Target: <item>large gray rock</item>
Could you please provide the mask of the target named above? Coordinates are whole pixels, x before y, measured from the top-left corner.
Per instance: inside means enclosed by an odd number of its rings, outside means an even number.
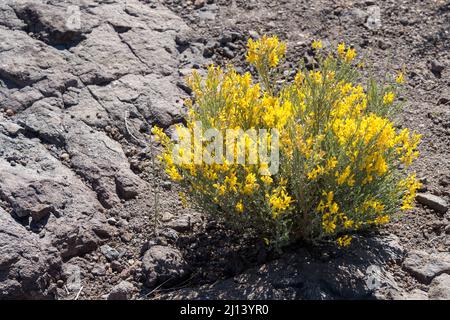
[[[450,300],[450,274],[442,274],[433,279],[431,283],[428,295],[430,299],[439,300]]]
[[[39,143],[39,139],[29,139],[21,134],[16,137],[11,137],[0,130],[0,143],[3,147],[0,153],[0,197],[9,204],[15,216],[24,219],[31,217],[31,223],[43,225],[35,231],[49,233],[49,238],[43,237],[59,249],[62,257],[68,257],[88,252],[94,250],[105,233],[101,233],[101,224],[106,224],[106,220],[99,211],[101,207],[94,192],[87,186],[68,168],[52,155],[46,147]]]
[[[49,152],[37,139],[28,139],[21,135],[15,138],[4,135],[0,131],[0,143],[2,147],[0,161],[0,196],[9,203],[17,216],[22,217],[31,216],[35,222],[52,214],[56,217],[78,215],[84,212],[92,214],[100,207],[94,194],[77,178],[73,172],[58,161]]]
[[[26,25],[22,20],[18,18],[13,8],[5,3],[5,1],[0,2],[0,25],[12,30],[18,29],[18,30],[22,29],[26,27]]]
[[[61,261],[58,257],[56,249],[52,248],[47,244],[43,245],[39,240],[39,236],[28,231],[21,225],[14,220],[11,215],[0,208],[0,299],[31,298],[43,298],[48,296],[46,289],[48,285],[49,278],[48,274],[58,272],[61,265]]]
[[[110,246],[106,244],[102,246],[101,245],[100,249],[102,253],[108,260],[109,261],[113,261],[117,259],[118,259],[119,255],[120,255],[118,251]]]
[[[129,300],[131,297],[132,293],[134,289],[134,285],[131,283],[127,281],[121,281],[120,283],[113,287],[107,298],[109,300]]]
[[[419,280],[423,282],[428,283],[434,278],[439,275],[446,272],[450,272],[450,253],[443,253],[428,254],[427,252],[419,250],[409,252],[403,263],[403,268],[409,272],[413,275]]]
[[[419,193],[418,195],[417,193],[416,199],[418,202],[431,208],[437,212],[441,214],[443,214],[447,211],[449,206],[447,202],[442,198],[435,195],[423,193]]]
[[[146,67],[133,53],[127,45],[123,43],[117,33],[111,25],[106,24],[100,26],[95,29],[88,35],[86,40],[70,50],[75,55],[74,62],[79,62],[73,65],[74,73],[79,76],[84,84],[98,84],[120,78],[120,77],[130,73],[143,73]]]
[[[77,121],[66,115],[58,106],[59,99],[51,98],[46,98],[37,102],[18,116],[18,123],[23,127],[34,134],[47,143],[65,148],[70,158],[72,168],[87,181],[96,193],[99,200],[104,206],[109,208],[118,203],[120,197],[127,199],[135,197],[144,184],[129,168],[129,164],[120,144],[107,136],[103,131],[93,131],[91,127],[83,121]]]
[[[18,18],[24,22],[26,31],[33,34],[37,38],[46,43],[52,45],[57,45],[72,44],[75,42],[81,41],[83,35],[80,24],[79,29],[71,27],[68,21],[72,12],[63,6],[58,6],[39,3],[28,3],[24,4],[15,5],[15,12]]]
[[[124,107],[128,110],[130,115],[135,114],[139,115],[150,123],[166,128],[175,123],[181,122],[183,114],[182,104],[178,98],[181,94],[178,88],[168,78],[152,74],[143,76],[141,75],[129,74],[105,86],[89,86],[89,88],[96,99],[108,112],[112,117],[123,119],[125,114]],[[117,125],[125,132],[124,123]]]
[[[145,253],[142,259],[143,270],[145,274],[147,287],[153,287],[159,284],[172,285],[182,280],[188,273],[188,267],[180,251],[175,248],[168,246],[156,245],[149,248]]]
[[[26,33],[16,30],[13,31],[0,28],[0,76],[4,79],[8,80],[19,88],[36,84],[41,81],[44,83],[53,80],[60,80],[59,88],[65,83],[64,78],[71,76],[65,74],[67,63],[63,54],[56,49],[48,46],[41,42],[30,38]]]
[[[422,290],[418,289],[415,289],[410,292],[402,292],[398,295],[394,295],[393,298],[395,300],[429,300],[428,293]]]
[[[181,19],[159,4],[152,7],[140,0],[77,1],[3,0],[0,5],[0,111],[8,110],[6,119],[0,112],[0,201],[11,213],[1,212],[2,218],[9,217],[7,222],[2,220],[0,232],[0,291],[2,295],[34,297],[49,296],[47,289],[53,276],[50,272],[53,264],[44,262],[51,256],[65,261],[98,249],[109,238],[115,235],[115,228],[106,223],[105,210],[119,205],[122,201],[138,197],[140,193],[147,192],[147,184],[133,172],[119,140],[124,138],[135,144],[125,125],[124,117],[128,115],[132,130],[138,128],[145,120],[166,127],[182,120],[181,102],[177,101],[182,94],[176,84],[179,78],[176,72],[180,59],[175,40],[176,35],[189,30]],[[78,14],[80,25],[68,24]],[[52,256],[47,253],[47,248],[53,248]],[[133,134],[143,138],[138,129]]]

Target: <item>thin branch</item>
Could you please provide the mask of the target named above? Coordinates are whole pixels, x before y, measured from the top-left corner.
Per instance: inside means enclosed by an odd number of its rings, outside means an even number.
[[[156,235],[156,231],[158,222],[158,209],[159,203],[158,194],[159,196],[158,188],[157,173],[155,160],[156,154],[156,148],[152,144],[151,139],[147,139],[150,141],[144,141],[136,137],[131,131],[128,125],[128,112],[127,109],[124,113],[124,121],[127,133],[141,145],[142,145],[146,148],[144,150],[148,148],[151,160],[152,171],[153,179],[154,205],[154,209],[155,213],[154,215],[155,219],[154,224],[154,229],[153,231]],[[151,125],[149,131],[151,134]],[[147,125],[149,124],[144,120]]]
[[[127,122],[129,115],[127,110],[125,111],[124,112],[124,121],[127,132],[131,137],[141,144],[146,145],[145,141],[143,141],[135,136],[131,131],[128,125],[128,120]]]
[[[150,296],[151,294],[155,292],[165,284],[172,280],[173,280],[173,278],[169,278],[169,279],[165,281],[153,289],[153,290],[146,294],[146,297]]]
[[[81,293],[84,287],[82,286],[81,286],[74,300],[78,300],[79,296]]]

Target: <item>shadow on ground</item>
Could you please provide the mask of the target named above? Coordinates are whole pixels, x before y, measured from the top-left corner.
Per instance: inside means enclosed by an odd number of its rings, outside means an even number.
[[[167,289],[153,292],[154,298],[159,299],[326,299],[370,299],[383,297],[387,292],[398,289],[392,275],[384,269],[389,265],[402,260],[404,256],[404,251],[395,236],[368,235],[367,237],[357,237],[352,247],[348,249],[341,249],[329,244],[313,247],[290,247],[279,259],[267,255],[267,262],[258,266],[254,266],[242,271],[238,275],[196,287]],[[256,261],[261,254],[253,248],[253,256],[239,256],[243,251],[228,252],[224,257],[235,257],[227,260],[229,265],[234,265],[236,258],[240,261]],[[211,246],[216,246],[214,239],[209,238]],[[205,267],[198,264],[197,268]]]

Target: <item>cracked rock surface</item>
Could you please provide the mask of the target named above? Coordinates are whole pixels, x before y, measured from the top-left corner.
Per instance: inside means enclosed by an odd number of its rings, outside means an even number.
[[[0,297],[43,297],[52,295],[49,278],[58,279],[62,269],[62,263],[94,251],[117,232],[107,221],[106,211],[134,198],[149,186],[131,168],[123,147],[129,134],[126,129],[124,117],[137,129],[143,123],[157,123],[166,127],[181,120],[180,90],[176,85],[179,60],[175,36],[189,29],[183,21],[161,5],[151,7],[137,0],[127,1],[66,1],[2,1],[0,9],[0,108],[4,111],[0,116],[0,196],[1,200],[0,223]],[[78,5],[80,22],[79,28],[72,29],[69,24],[71,5]]]

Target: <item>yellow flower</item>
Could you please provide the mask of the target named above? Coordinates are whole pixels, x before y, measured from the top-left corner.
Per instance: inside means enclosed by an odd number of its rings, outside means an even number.
[[[242,213],[244,210],[244,206],[242,202],[242,200],[241,200],[236,204],[236,208],[235,206],[237,212]]]
[[[274,218],[275,218],[282,212],[287,210],[292,202],[293,201],[291,197],[287,194],[283,188],[277,190],[275,190],[273,194],[270,196],[269,201],[270,205],[271,205]]]
[[[345,51],[346,47],[344,42],[343,42],[339,44],[337,48],[337,51],[340,57],[343,58],[345,57]]]
[[[334,192],[332,191],[327,192],[329,193],[323,192],[323,195],[327,197],[327,201],[329,204],[333,201],[334,197]]]
[[[410,134],[410,131],[406,128],[402,130],[398,134],[395,139],[395,143],[398,144],[397,152],[400,156],[400,161],[406,165],[406,166],[410,166],[413,160],[418,157],[419,153],[416,149],[421,139],[422,135],[414,133],[415,134]]]
[[[327,169],[330,170],[335,168],[338,162],[336,158],[336,157],[333,156],[333,157],[327,160]]]
[[[230,175],[225,177],[225,184],[228,184],[228,188],[230,191],[237,192],[237,186],[238,186],[236,174],[233,171]]]
[[[392,104],[395,98],[395,94],[392,92],[387,92],[383,97],[383,103],[386,105]]]
[[[312,48],[316,50],[321,49],[322,49],[322,41],[320,40],[313,40],[312,44]]]
[[[331,220],[328,219],[328,214],[325,214],[323,218],[322,226],[325,233],[330,234],[334,233],[336,226],[335,219]]]
[[[309,76],[311,80],[314,84],[321,84],[323,80],[322,74],[320,70],[316,70],[318,71],[310,71]]]
[[[295,76],[294,81],[294,83],[299,86],[302,84],[302,83],[305,77],[305,76],[301,70],[300,71],[299,70]]]
[[[352,240],[352,237],[351,237],[347,235],[341,237],[340,236],[337,240],[338,245],[342,247],[345,247],[350,245]]]
[[[270,96],[265,96],[262,100],[262,107],[265,111],[262,118],[266,126],[270,128],[276,128],[280,130],[282,129],[291,117],[293,109],[292,104],[288,101],[281,103],[280,99]]]
[[[247,185],[248,184],[255,184],[256,180],[256,177],[254,173],[249,173],[246,177],[245,181]]]
[[[405,211],[413,208],[413,203],[415,199],[417,192],[417,191],[422,185],[416,178],[416,174],[413,174],[402,180],[399,183],[399,187],[404,190],[404,194],[403,196],[401,209]]]
[[[160,142],[164,145],[165,143],[166,145],[169,140],[168,136],[164,133],[163,129],[155,126],[155,127],[152,128],[151,131],[153,134],[155,138],[155,141]]]
[[[390,217],[387,215],[383,215],[374,219],[374,224],[377,225],[381,225],[386,224],[390,221]]]
[[[259,169],[259,173],[262,175],[269,176],[270,174],[268,163],[264,162],[263,161],[260,165]]]
[[[363,214],[364,213],[370,212],[371,209],[372,211],[378,214],[384,213],[383,212],[385,208],[384,204],[377,200],[369,199],[364,202],[361,209],[362,209]],[[386,217],[389,218],[388,216],[379,216],[378,218],[374,220],[375,224],[383,224],[383,221],[386,221]]]
[[[247,45],[248,49],[246,58],[248,62],[254,65],[258,68],[264,68],[268,66],[273,68],[278,65],[281,58],[283,58],[286,52],[286,44],[278,39],[276,36],[269,37],[265,35],[262,38],[256,41],[250,38]]]
[[[262,175],[264,176],[260,176],[262,177],[260,178],[262,182],[266,185],[269,185],[273,183],[273,178],[272,180],[271,176],[267,175]]]
[[[176,167],[174,166],[172,166],[168,168],[167,167],[166,172],[173,181],[178,181],[182,180],[182,176],[179,173]]]
[[[222,196],[223,195],[226,193],[226,187],[225,185],[221,185],[217,183],[215,183],[214,185],[213,183],[213,187],[217,190],[218,195]]]
[[[317,165],[316,167],[307,174],[308,179],[311,180],[315,180],[319,176],[325,172],[325,170],[321,165]]]
[[[399,71],[400,72],[397,72],[396,80],[395,78],[396,83],[401,84],[403,84],[405,80],[404,81],[404,76],[403,72]]]
[[[354,59],[356,56],[356,50],[353,48],[348,48],[345,56],[345,60],[348,64],[349,63],[354,60]]]
[[[152,128],[151,131],[154,135],[159,136],[164,134],[163,130],[161,129],[163,128],[156,127],[156,126]]]
[[[340,185],[342,185],[347,179],[350,175],[351,172],[350,167],[351,166],[347,166],[344,171],[340,175],[337,171],[336,173],[337,179],[337,183]]]
[[[339,209],[339,207],[337,203],[335,202],[333,202],[329,208],[329,210],[331,214],[335,214],[338,213]]]
[[[246,176],[245,183],[243,190],[243,193],[247,195],[250,195],[256,191],[256,188],[257,190],[259,186],[256,182],[256,177],[254,173],[250,173]]]
[[[349,229],[353,227],[354,225],[354,221],[349,219],[346,219],[344,222],[344,228]]]

